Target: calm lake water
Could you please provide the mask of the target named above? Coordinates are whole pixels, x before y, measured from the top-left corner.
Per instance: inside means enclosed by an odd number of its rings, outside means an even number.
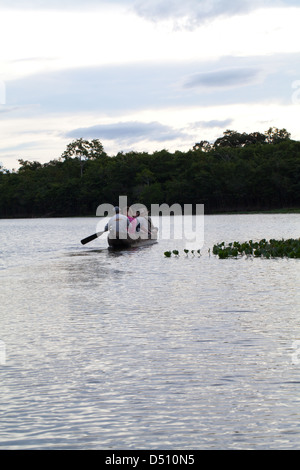
[[[299,449],[300,442],[300,259],[234,259],[220,260],[207,252],[216,242],[268,238],[298,238],[300,234],[300,214],[284,215],[230,215],[205,217],[205,241],[201,257],[164,258],[164,250],[185,248],[181,240],[161,240],[153,246],[116,252],[108,251],[105,235],[83,247],[80,240],[96,231],[98,218],[0,220],[1,242],[0,381],[0,449]]]

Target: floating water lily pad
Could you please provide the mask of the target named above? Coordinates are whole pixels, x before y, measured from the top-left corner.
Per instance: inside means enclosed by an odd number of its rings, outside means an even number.
[[[219,256],[220,259],[241,257],[246,255],[247,256],[259,257],[268,259],[271,258],[300,258],[300,238],[298,239],[277,240],[273,239],[267,240],[265,239],[255,242],[251,240],[241,243],[236,241],[226,244],[224,242],[214,245],[213,249],[213,253]]]

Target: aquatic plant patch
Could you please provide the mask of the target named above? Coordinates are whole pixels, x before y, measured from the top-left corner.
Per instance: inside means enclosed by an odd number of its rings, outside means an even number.
[[[268,240],[264,239],[257,241],[250,240],[245,242],[234,241],[227,244],[224,241],[213,246],[212,253],[222,259],[233,258],[237,258],[245,256],[258,258],[259,257],[268,259],[273,258],[300,258],[300,239],[291,239],[283,240],[278,240],[272,239]],[[185,258],[189,256],[194,257],[197,253],[199,258],[201,255],[201,250],[192,250],[184,249],[182,254]],[[177,257],[181,256],[178,250],[164,252],[165,257],[169,258],[173,256]],[[209,248],[208,252],[210,257],[211,250]]]
[[[200,258],[201,254],[201,250],[200,249],[196,250],[192,250],[184,249],[183,251],[186,258],[190,253],[191,257],[195,257],[195,256],[197,253]],[[164,252],[165,257],[170,258],[173,254],[175,257],[179,257],[180,255],[180,254],[178,250],[174,250],[170,251],[171,250]]]
[[[224,242],[214,245],[213,250],[213,254],[217,255],[221,259],[242,257],[243,256],[249,256],[267,258],[300,258],[300,238],[298,239],[277,240],[273,239],[268,240],[264,239],[257,241],[250,240],[242,243],[235,241],[227,244]]]

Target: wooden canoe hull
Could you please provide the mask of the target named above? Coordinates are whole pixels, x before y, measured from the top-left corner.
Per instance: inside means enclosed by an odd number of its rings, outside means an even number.
[[[129,237],[125,239],[123,238],[112,238],[108,235],[107,239],[108,241],[108,245],[113,248],[127,248],[134,247],[151,245],[152,244],[157,243],[157,238],[153,238],[147,239],[139,237],[135,239],[133,239]]]

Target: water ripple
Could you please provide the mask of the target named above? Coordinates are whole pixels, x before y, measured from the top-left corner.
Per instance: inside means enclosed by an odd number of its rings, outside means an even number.
[[[80,241],[85,218],[31,223],[19,222],[25,237],[24,242],[7,237],[3,250],[8,253],[11,244],[12,256],[7,256],[5,269],[1,271],[1,340],[5,342],[7,355],[5,364],[0,366],[1,380],[0,412],[1,416],[0,448],[10,449],[296,449],[299,444],[299,398],[300,366],[292,360],[293,342],[299,338],[299,265],[291,260],[265,263],[261,260],[220,261],[205,254],[199,259],[164,259],[163,252],[171,246],[163,240],[149,248],[112,255],[100,239],[98,248],[77,249],[73,237]],[[206,244],[219,240],[219,226],[223,224],[223,238],[233,239],[255,229],[258,239],[269,234],[261,235],[262,226],[276,238],[278,231],[295,230],[295,218],[262,219],[225,218],[221,216],[207,220]],[[40,240],[40,230],[46,237],[38,252],[26,242],[26,238]],[[11,223],[7,222],[7,231],[11,233]]]

